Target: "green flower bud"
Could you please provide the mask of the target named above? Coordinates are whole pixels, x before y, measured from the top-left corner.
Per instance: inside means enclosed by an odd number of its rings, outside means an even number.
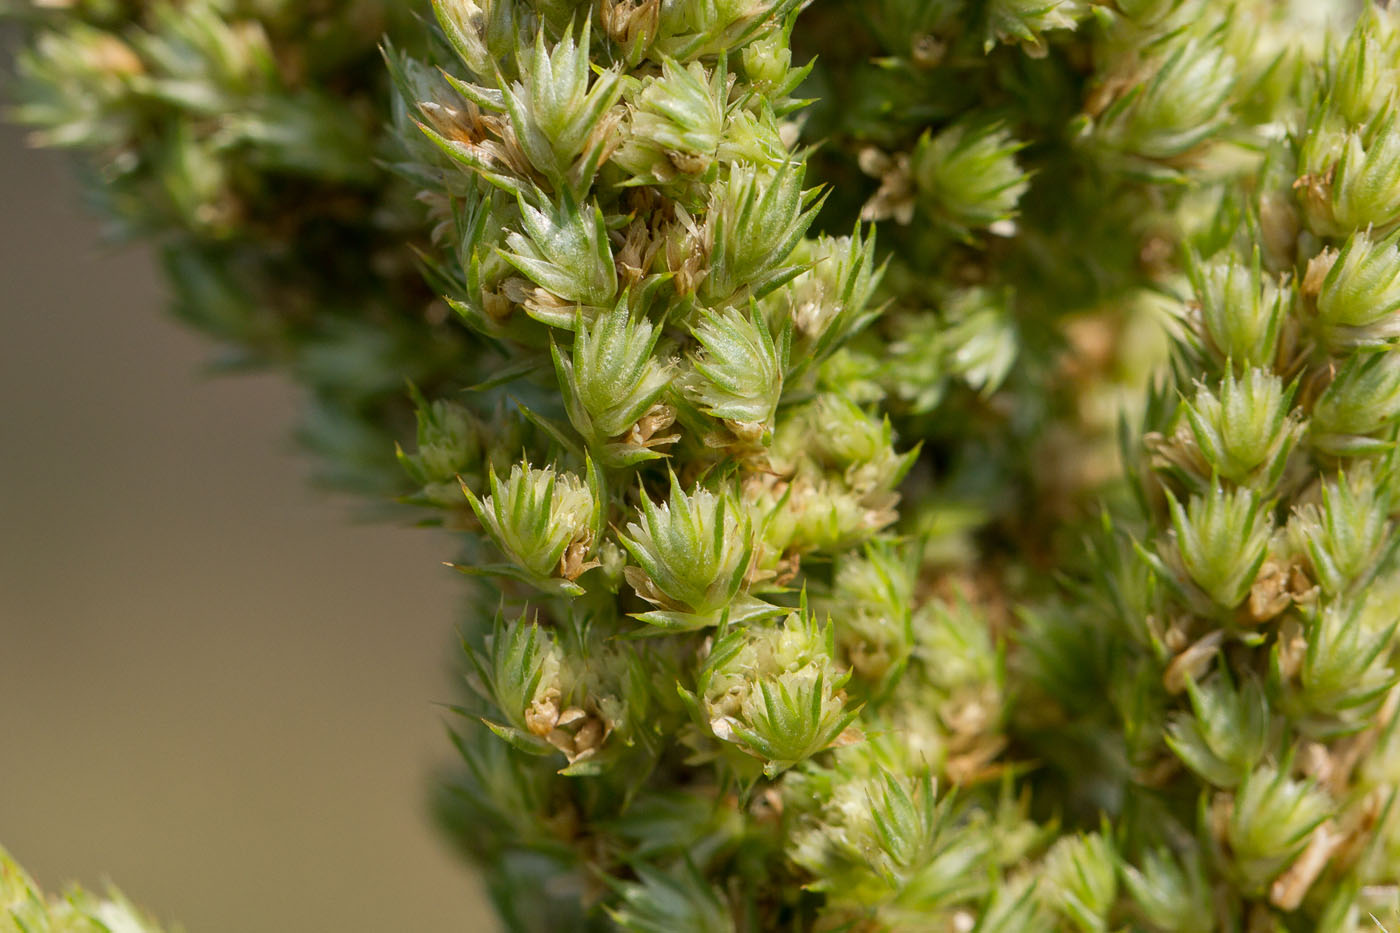
[[[552,469],[537,469],[524,462],[513,467],[503,484],[492,467],[489,472],[490,494],[480,500],[469,488],[462,488],[483,527],[514,567],[459,568],[466,572],[499,573],[517,576],[542,589],[577,595],[584,589],[572,581],[595,564],[588,560],[601,519],[600,501],[583,480],[571,473],[557,473]]]
[[[1359,353],[1346,361],[1314,406],[1310,426],[1310,439],[1314,447],[1326,454],[1340,457],[1369,454],[1389,446],[1389,439],[1376,437],[1400,418],[1400,353],[1379,351],[1370,353]]]
[[[1001,385],[1018,359],[1019,341],[1011,310],[1011,295],[1009,290],[996,291],[980,287],[958,291],[943,305],[942,314],[947,326],[942,335],[947,370],[958,376],[970,387],[985,397],[994,393]]]
[[[417,452],[411,455],[396,447],[397,456],[401,465],[421,490],[423,497],[433,505],[445,508],[458,507],[462,501],[460,477],[466,477],[469,485],[481,463],[480,429],[475,419],[465,407],[447,400],[435,400],[430,403],[415,390],[417,429]]]
[[[1236,690],[1223,664],[1219,675],[1200,687],[1189,676],[1185,681],[1192,708],[1191,714],[1175,713],[1169,719],[1165,739],[1168,746],[1191,770],[1216,787],[1234,788],[1260,763],[1270,736],[1270,706],[1262,686],[1255,680],[1247,677]]]
[[[709,271],[701,285],[701,296],[712,305],[733,301],[742,288],[757,299],[801,271],[789,263],[790,255],[821,207],[818,189],[802,191],[803,169],[800,163],[785,162],[774,172],[753,164],[737,163],[730,167],[727,177],[713,186],[704,235],[709,257]]]
[[[1236,608],[1248,594],[1268,552],[1272,530],[1271,517],[1254,491],[1244,487],[1228,492],[1214,483],[1205,496],[1192,496],[1184,509],[1173,495],[1168,495],[1175,541],[1163,546],[1168,549],[1162,556],[1171,565],[1178,567],[1220,608]]]
[[[628,70],[636,69],[650,51],[659,34],[662,5],[658,0],[644,0],[638,3],[631,0],[605,0],[599,5],[598,12],[600,23],[617,49],[615,60],[621,61]]]
[[[1299,672],[1299,683],[1295,701],[1301,712],[1320,718],[1306,726],[1321,735],[1349,731],[1373,712],[1382,695],[1397,682],[1397,673],[1387,665],[1397,625],[1381,599],[1367,599],[1347,606],[1331,604],[1315,612],[1305,626],[1306,649]]]
[[[877,376],[887,366],[886,361],[844,345],[819,364],[816,375],[818,387],[842,395],[860,404],[871,404],[885,399],[888,393],[877,383]]]
[[[626,141],[614,156],[614,161],[634,174],[634,183],[663,184],[679,174],[690,176],[703,176],[712,166],[723,139],[727,106],[728,86],[724,69],[716,67],[710,75],[698,61],[683,67],[668,58],[662,60],[662,75],[646,79],[629,102],[630,117]]]
[[[877,314],[867,309],[880,274],[874,264],[875,233],[873,227],[866,238],[858,225],[851,237],[824,236],[801,241],[792,254],[792,261],[804,269],[788,283],[765,299],[763,307],[771,322],[790,320],[799,346],[799,367],[821,362],[854,333],[864,328]]]
[[[825,749],[858,740],[858,734],[847,730],[860,710],[848,706],[843,688],[850,675],[835,668],[833,633],[830,622],[821,627],[805,608],[776,626],[756,625],[736,626],[714,644],[699,675],[693,707],[715,737],[764,762],[762,772],[770,778]]]
[[[537,622],[522,616],[509,623],[498,612],[491,634],[485,637],[483,650],[467,649],[475,676],[472,686],[505,718],[505,724],[486,723],[492,731],[522,750],[535,754],[548,754],[551,750],[543,735],[549,727],[535,729],[535,724],[548,716],[550,709],[557,715],[560,698],[559,680],[565,656],[553,637],[540,628]]]
[[[483,77],[492,74],[497,62],[507,61],[514,49],[514,40],[507,46],[500,42],[500,21],[504,18],[513,25],[512,16],[514,5],[493,0],[433,0],[434,13],[443,32],[457,54],[475,75]]]
[[[1151,849],[1143,853],[1141,868],[1125,864],[1121,867],[1123,884],[1134,901],[1138,913],[1151,928],[1166,933],[1202,933],[1211,928],[1213,921],[1214,900],[1202,861],[1194,849],[1187,849],[1178,861],[1167,849]]]
[[[1281,379],[1265,369],[1252,368],[1238,378],[1227,370],[1217,394],[1199,383],[1194,401],[1182,406],[1200,451],[1213,474],[1237,484],[1250,485],[1263,492],[1271,491],[1281,475],[1287,458],[1302,429],[1290,409],[1295,387],[1285,387]]]
[[[1379,242],[1374,242],[1368,232],[1359,232],[1350,237],[1339,254],[1329,251],[1323,255],[1330,266],[1316,299],[1317,323],[1324,344],[1331,350],[1382,346],[1400,334],[1400,265],[1400,239],[1395,234]]]
[[[947,385],[946,350],[944,344],[945,325],[935,314],[927,313],[899,315],[891,323],[897,330],[897,338],[887,347],[887,361],[881,370],[882,383],[915,414],[927,414],[935,409],[944,396]]]
[[[649,704],[646,675],[639,658],[622,642],[596,634],[589,625],[572,625],[565,647],[554,634],[522,616],[509,624],[498,614],[492,633],[486,638],[483,651],[467,650],[475,672],[474,686],[505,718],[504,725],[483,720],[492,731],[520,750],[539,755],[563,753],[569,765],[559,773],[574,776],[600,773],[633,741],[633,723],[645,720]]]
[[[993,890],[984,908],[971,928],[976,933],[1058,933],[1060,928],[1036,895],[1033,880],[1028,878],[1017,879],[1003,878]]]
[[[954,601],[934,600],[919,607],[913,618],[916,646],[915,655],[922,665],[925,677],[942,691],[953,692],[964,687],[980,687],[985,684],[999,685],[1004,675],[1004,650],[994,639],[987,618],[960,596]]]
[[[537,32],[532,54],[521,55],[521,80],[504,89],[503,100],[516,142],[535,168],[557,187],[564,187],[567,179],[573,178],[573,191],[586,188],[612,139],[614,120],[605,116],[619,98],[622,90],[617,69],[600,70],[590,81],[590,20],[586,19],[577,44],[571,27],[551,50],[546,49],[544,29]]]
[[[414,59],[388,49],[387,61],[401,97],[425,119],[412,121],[437,149],[471,173],[465,176],[448,175],[440,183],[443,195],[467,178],[477,177],[510,194],[519,195],[530,189],[529,178],[536,173],[512,132],[507,118],[497,114],[505,107],[503,93],[496,87],[484,87],[458,79],[445,72],[434,73]],[[436,159],[419,156],[422,162],[432,164]]]
[[[615,885],[621,900],[620,906],[605,908],[620,930],[630,933],[733,933],[737,928],[730,909],[717,891],[687,859],[670,871],[663,871],[642,862],[632,866],[639,880]]]
[[[893,445],[893,433],[888,418],[876,418],[849,399],[831,392],[820,395],[816,401],[802,410],[802,417],[792,419],[784,437],[795,458],[809,457],[831,470],[838,471],[850,491],[861,495],[894,488],[903,477],[917,453],[897,454]]]
[[[599,314],[591,326],[580,315],[576,323],[573,348],[567,357],[552,344],[551,351],[571,423],[585,439],[594,455],[606,466],[622,466],[662,456],[655,448],[675,441],[678,436],[656,436],[675,417],[672,411],[658,401],[671,382],[669,367],[652,355],[661,332],[642,316],[634,317],[625,301]]]
[[[1234,255],[1204,263],[1193,262],[1190,271],[1200,317],[1192,322],[1205,348],[1218,365],[1232,360],[1235,365],[1272,369],[1277,351],[1280,325],[1286,313],[1286,293],[1273,281],[1263,276],[1259,251],[1255,250],[1250,264],[1246,265]]]
[[[654,46],[654,51],[682,62],[740,49],[767,20],[778,20],[795,5],[789,0],[680,0],[680,2],[662,4],[659,19],[659,33],[661,37]]]
[[[522,225],[516,199],[474,175],[466,183],[463,196],[452,203],[450,247],[455,254],[462,274],[444,273],[441,266],[429,266],[428,276],[443,279],[441,288],[449,305],[469,328],[497,339],[523,338],[518,327],[532,325],[527,321],[511,320],[511,304],[501,288],[515,270],[503,252],[508,232]],[[445,222],[441,232],[449,230]]]
[[[1371,228],[1385,232],[1400,221],[1400,132],[1396,131],[1396,116],[1393,112],[1367,131],[1348,133],[1332,178],[1330,207],[1333,229],[1321,231],[1338,233]]]
[[[1312,830],[1333,812],[1334,804],[1325,794],[1309,783],[1291,779],[1285,770],[1265,763],[1251,773],[1239,787],[1221,827],[1223,840],[1228,847],[1233,868],[1247,893],[1258,894],[1302,851]]]
[[[703,308],[691,331],[701,350],[691,361],[692,367],[684,382],[688,394],[711,416],[722,420],[741,439],[755,441],[769,439],[778,403],[781,397],[790,348],[791,328],[780,330],[776,344],[763,314],[754,306],[747,316],[734,307],[716,311]]]
[[[818,609],[842,612],[841,622],[836,627],[836,644],[847,663],[872,694],[879,694],[883,686],[899,677],[912,650],[914,638],[912,624],[914,573],[909,561],[891,542],[882,541],[869,543],[861,555],[849,555],[838,557],[830,599],[817,601]]]
[[[947,732],[951,744],[964,753],[965,763],[951,755],[943,770],[960,783],[972,781],[987,762],[979,748],[997,749],[997,738],[1008,716],[1007,695],[1006,645],[995,637],[988,616],[960,596],[954,601],[935,600],[916,609],[913,620],[915,643],[913,660],[897,692],[917,696],[922,718],[932,719]],[[1082,677],[1082,667],[1074,673]]]
[[[1230,118],[1230,100],[1237,78],[1237,65],[1215,35],[1208,39],[1192,36],[1177,44],[1151,76],[1126,90],[1092,123],[1093,136],[1111,149],[1152,160],[1166,160],[1180,156],[1209,140]]]
[[[920,194],[934,209],[939,220],[960,233],[1010,220],[1015,216],[1020,198],[1029,189],[1029,177],[1018,165],[1015,156],[1024,146],[999,125],[962,122],[943,130],[936,137],[924,132],[911,155],[910,172]]]
[[[519,207],[525,233],[510,232],[506,242],[512,252],[501,252],[502,256],[537,285],[563,301],[594,307],[612,307],[618,289],[617,272],[602,214],[596,205],[580,206],[566,193],[557,204],[546,204],[546,210],[535,209],[520,196]],[[567,328],[574,325],[575,309],[546,305],[528,308],[534,316],[553,326]]]
[[[986,886],[985,876],[992,856],[988,834],[958,823],[961,815],[948,798],[938,801],[932,777],[905,778],[882,770],[872,777],[843,779],[827,792],[825,806],[796,831],[792,846],[792,860],[812,875],[809,889],[825,892],[833,904],[855,908],[887,908],[880,913],[895,928],[902,928],[897,917],[910,923],[978,895]]]
[[[744,73],[759,94],[770,100],[778,99],[792,92],[810,70],[810,66],[792,69],[792,54],[786,29],[772,29],[762,34],[742,49],[741,57]]]
[[[763,534],[771,553],[821,553],[832,554],[858,547],[894,521],[897,517],[894,507],[898,500],[898,493],[878,489],[865,493],[858,493],[824,476],[811,476],[803,473],[780,490],[770,487],[751,497],[756,512],[765,516]]]
[[[749,512],[738,505],[728,489],[718,494],[698,486],[690,495],[685,492],[672,472],[669,501],[656,506],[643,490],[641,497],[641,522],[630,522],[620,540],[638,565],[625,568],[626,579],[641,597],[659,608],[635,617],[661,629],[696,629],[719,623],[725,613],[733,621],[755,617],[773,609],[755,598],[739,596],[750,567],[753,546]]]
[[[1379,487],[1370,471],[1362,468],[1323,482],[1321,488],[1321,504],[1307,503],[1298,507],[1286,527],[1292,548],[1307,558],[1314,579],[1327,595],[1340,595],[1361,581],[1377,559],[1391,531],[1389,493]]]
[[[1047,852],[1042,868],[1042,894],[1069,923],[1072,928],[1087,933],[1109,930],[1107,919],[1109,912],[1114,905],[1117,891],[1117,855],[1110,840],[1099,832],[1062,838]]]
[[[1397,88],[1395,62],[1367,26],[1368,17],[1364,15],[1328,70],[1325,99],[1328,108],[1337,114],[1350,126],[1366,125],[1382,114],[1395,97]]]
[[[1324,115],[1314,115],[1298,145],[1298,180],[1294,185],[1302,205],[1306,226],[1311,230],[1329,236],[1342,236],[1350,234],[1352,230],[1339,227],[1334,217],[1332,199],[1337,162],[1348,145],[1350,137],[1346,130],[1334,119],[1329,119]]]
[[[771,169],[780,168],[791,160],[789,136],[795,137],[796,131],[791,124],[780,125],[771,106],[765,103],[754,109],[731,105],[727,126],[720,140],[717,161],[724,164],[746,163]]]

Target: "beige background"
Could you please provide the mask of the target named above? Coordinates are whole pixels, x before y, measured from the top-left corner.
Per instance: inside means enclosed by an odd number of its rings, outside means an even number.
[[[425,804],[432,768],[449,757],[438,703],[452,698],[454,575],[439,565],[451,543],[424,530],[352,523],[350,499],[329,497],[306,486],[308,467],[290,441],[296,394],[277,376],[209,377],[201,373],[209,345],[166,318],[158,275],[145,252],[102,246],[59,154],[24,150],[18,130],[0,130],[0,803],[0,840],[49,887],[73,878],[91,886],[109,877],[164,919],[180,921],[191,933],[488,930],[479,888],[430,827]]]

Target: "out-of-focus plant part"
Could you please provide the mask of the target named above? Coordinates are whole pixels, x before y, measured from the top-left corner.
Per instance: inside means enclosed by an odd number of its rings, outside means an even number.
[[[77,887],[71,887],[59,896],[45,894],[28,875],[4,850],[0,848],[0,929],[36,933],[160,933],[161,927],[113,888],[101,897]]]

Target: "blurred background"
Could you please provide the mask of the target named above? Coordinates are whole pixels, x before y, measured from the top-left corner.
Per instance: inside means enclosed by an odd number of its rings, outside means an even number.
[[[275,375],[213,377],[201,371],[211,347],[167,318],[162,286],[147,252],[103,245],[59,154],[27,150],[20,131],[0,124],[0,551],[0,840],[47,888],[112,881],[159,917],[195,933],[266,931],[489,931],[494,928],[473,874],[439,840],[426,812],[433,769],[450,758],[441,705],[454,697],[456,575],[439,565],[453,546],[434,532],[353,521],[354,500],[315,491],[307,485],[308,466],[291,442],[296,392]]]

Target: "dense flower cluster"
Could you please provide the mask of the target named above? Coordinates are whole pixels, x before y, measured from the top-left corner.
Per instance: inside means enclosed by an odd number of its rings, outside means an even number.
[[[288,365],[338,420],[321,448],[369,489],[399,486],[372,447],[399,457],[407,502],[462,535],[458,561],[487,611],[464,622],[469,687],[454,734],[462,759],[439,806],[445,825],[482,868],[507,928],[553,930],[1359,931],[1400,920],[1400,741],[1396,741],[1400,391],[1400,15],[1360,4],[1218,0],[610,0],[434,0],[430,26],[366,4],[36,5],[17,113],[49,143],[96,149],[109,209],[130,228],[165,235],[183,306],[218,336]],[[362,59],[383,29],[383,73]]]

